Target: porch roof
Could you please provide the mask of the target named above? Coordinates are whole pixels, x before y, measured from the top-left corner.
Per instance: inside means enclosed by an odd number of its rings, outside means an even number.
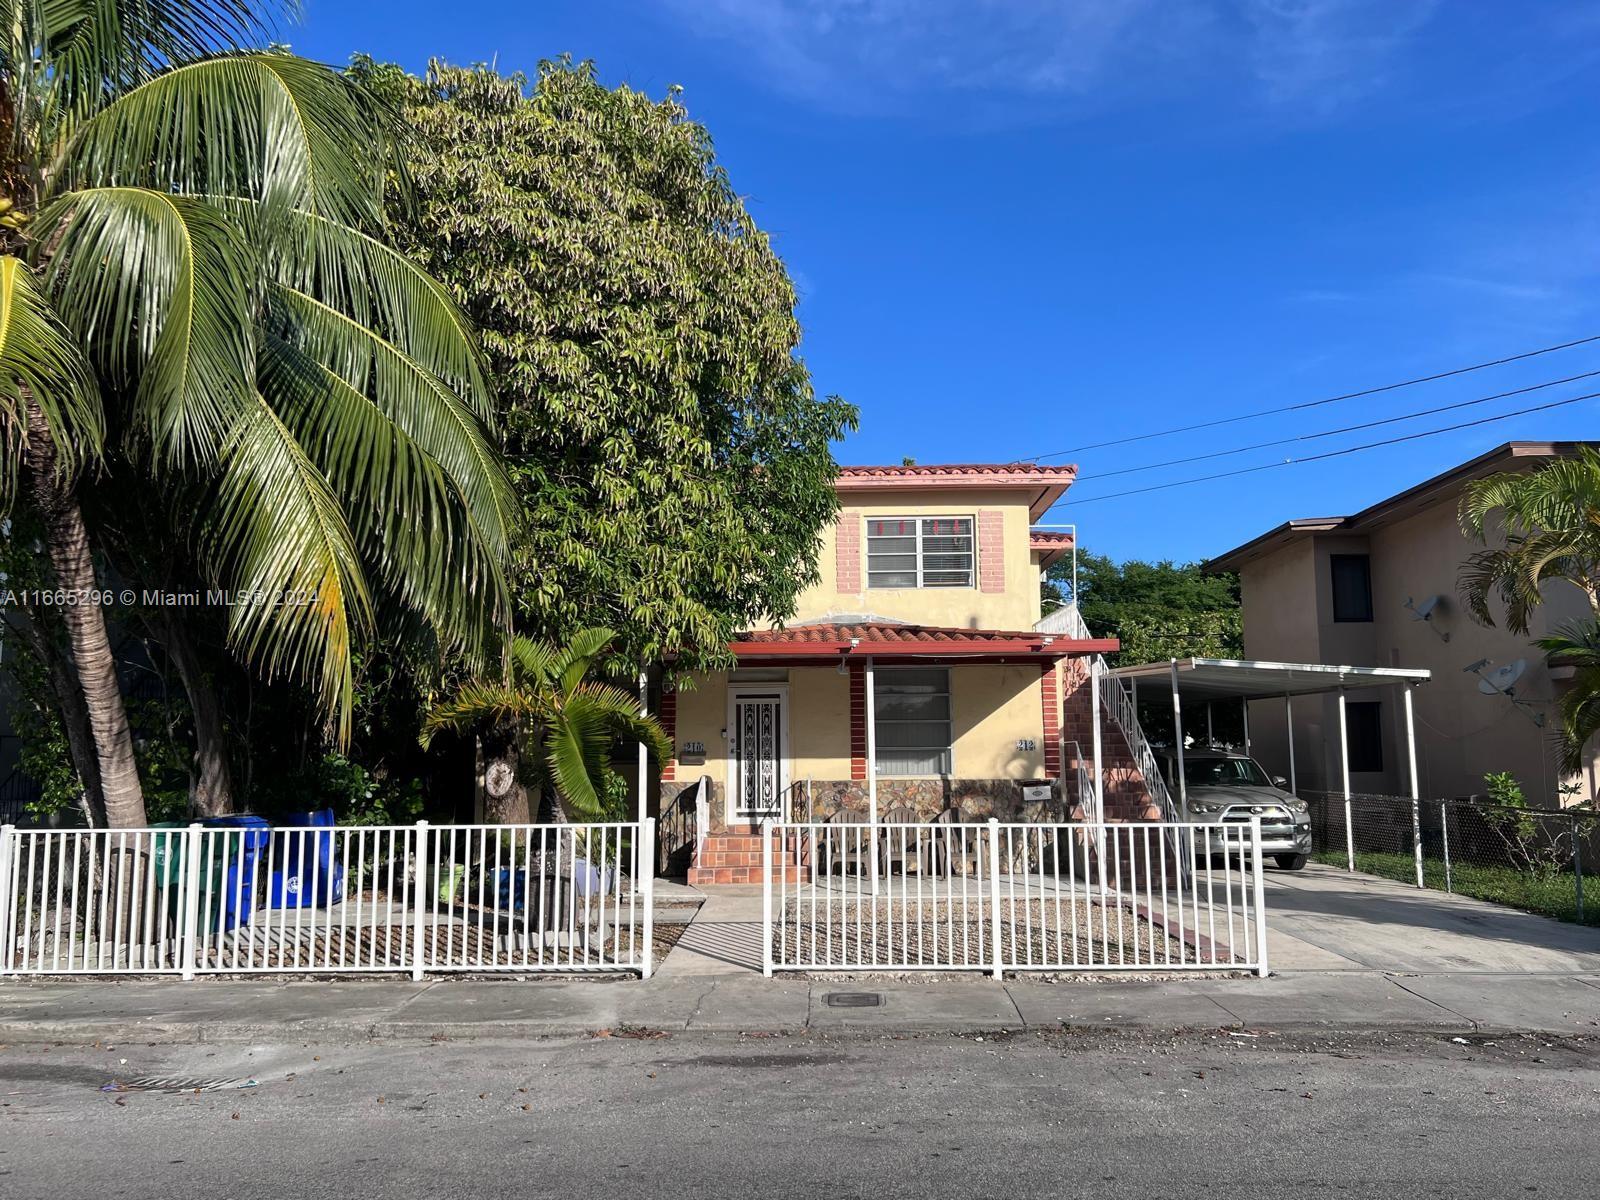
[[[1023,658],[1052,660],[1077,655],[1114,652],[1120,645],[1115,638],[1077,639],[1040,631],[1012,631],[926,626],[884,621],[810,623],[782,629],[750,631],[739,635],[728,647],[741,660],[781,658],[787,661],[809,659],[830,664],[848,656],[1008,659]]]
[[[1118,667],[1110,673],[1120,680],[1151,681],[1170,686],[1175,676],[1178,691],[1206,699],[1262,699],[1374,687],[1424,683],[1432,677],[1430,670],[1418,668],[1382,668],[1334,664],[1189,658]]]

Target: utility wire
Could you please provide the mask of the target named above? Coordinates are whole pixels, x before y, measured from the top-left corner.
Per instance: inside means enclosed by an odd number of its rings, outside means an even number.
[[[1600,341],[1600,333],[1567,342],[1433,374],[1316,400],[1247,413],[1225,418],[1115,439],[1033,456],[1023,461],[1034,461],[1138,442],[1237,423],[1262,417],[1305,410],[1348,400],[1372,396],[1549,354]]]
[[[1556,380],[1543,382],[1487,396],[1334,429],[1260,442],[1240,447],[1096,473],[1077,477],[1077,483],[1227,457],[1261,449],[1320,439],[1384,426],[1471,407],[1599,376],[1600,369]]]
[[[1600,391],[1463,423],[1403,436],[1390,438],[1298,459],[1291,459],[1113,493],[1070,501],[1074,506],[1158,491],[1345,456],[1369,450],[1403,443],[1484,425],[1523,415],[1551,410],[1600,397]]]

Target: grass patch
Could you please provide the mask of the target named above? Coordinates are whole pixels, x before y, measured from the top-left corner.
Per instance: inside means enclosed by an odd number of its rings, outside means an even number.
[[[1585,878],[1585,911],[1579,916],[1574,873],[1527,874],[1505,866],[1483,866],[1452,861],[1450,873],[1451,890],[1458,894],[1573,923],[1600,926],[1600,880]],[[1354,865],[1360,871],[1414,885],[1416,864],[1412,855],[1399,853],[1357,852]],[[1445,890],[1445,870],[1442,858],[1424,857],[1424,884],[1433,889]],[[1325,850],[1311,854],[1312,861],[1339,867],[1347,865],[1344,851]]]

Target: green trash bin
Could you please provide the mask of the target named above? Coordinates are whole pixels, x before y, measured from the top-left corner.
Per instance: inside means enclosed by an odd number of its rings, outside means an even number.
[[[176,885],[181,882],[187,824],[183,822],[169,822],[155,822],[149,827],[167,832],[155,834],[152,854],[155,867],[157,885],[161,887]]]

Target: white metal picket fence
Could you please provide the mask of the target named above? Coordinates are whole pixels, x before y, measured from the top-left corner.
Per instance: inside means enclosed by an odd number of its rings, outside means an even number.
[[[300,973],[431,972],[555,972],[652,971],[654,822],[634,823],[327,828],[213,828],[29,831],[0,828],[0,975]]]
[[[763,898],[764,970],[988,971],[997,979],[1007,971],[1154,971],[1249,970],[1265,977],[1268,967],[1259,817],[1246,824],[1161,823],[971,824],[768,824],[764,839],[765,881]]]

